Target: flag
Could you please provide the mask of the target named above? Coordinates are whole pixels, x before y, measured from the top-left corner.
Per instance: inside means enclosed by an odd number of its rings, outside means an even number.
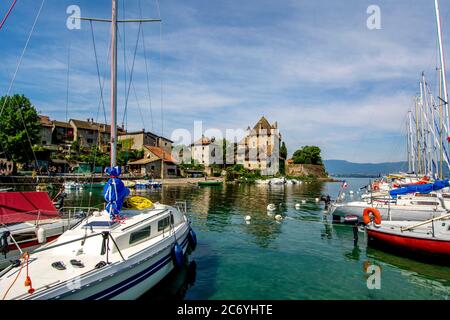
[[[342,189],[346,189],[348,186],[347,182],[346,181],[345,179],[342,183],[341,187]]]

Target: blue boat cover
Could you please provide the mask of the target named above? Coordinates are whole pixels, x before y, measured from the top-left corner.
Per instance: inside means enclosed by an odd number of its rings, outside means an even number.
[[[121,171],[120,167],[116,167],[112,168],[106,168],[105,172],[110,175],[110,178],[106,184],[103,191],[104,197],[107,203],[106,209],[110,214],[111,220],[120,219],[124,218],[120,214],[125,198],[130,194],[130,191],[119,178]]]
[[[416,193],[427,194],[433,191],[436,191],[450,186],[449,181],[450,180],[437,180],[433,183],[418,185],[414,185],[395,189],[390,191],[390,195],[393,197],[397,197],[399,195],[403,195],[411,193]]]

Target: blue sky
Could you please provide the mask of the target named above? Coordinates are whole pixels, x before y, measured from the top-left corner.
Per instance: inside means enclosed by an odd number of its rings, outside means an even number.
[[[324,159],[342,159],[358,162],[398,161],[405,158],[405,119],[407,110],[412,106],[412,97],[417,93],[421,72],[425,71],[429,81],[435,88],[437,59],[434,1],[347,0],[343,1],[321,0],[312,1],[302,0],[222,0],[218,1],[196,0],[161,0],[159,4],[163,21],[162,44],[159,39],[160,24],[143,25],[149,72],[150,99],[148,94],[144,51],[140,42],[136,58],[133,82],[136,93],[130,91],[126,124],[129,130],[149,129],[170,137],[173,130],[183,128],[193,131],[194,121],[203,121],[203,128],[234,129],[252,126],[263,114],[272,122],[277,121],[290,153],[300,146],[313,144],[322,147]],[[68,5],[79,5],[83,16],[108,18],[110,14],[110,0],[47,0],[12,91],[27,95],[40,112],[58,120],[66,119],[67,63],[70,46],[70,76],[68,118],[92,118],[104,121],[104,113],[100,103],[100,93],[89,23],[83,22],[80,30],[67,30],[66,24]],[[0,95],[6,94],[10,80],[40,4],[41,0],[19,0],[7,23],[0,32]],[[108,52],[109,25],[95,22],[94,28],[101,75],[106,75],[104,96],[107,117],[109,113]],[[125,18],[140,17],[139,1],[143,17],[158,17],[156,0],[126,0]],[[126,91],[123,62],[123,30],[121,26],[119,53],[119,123],[123,120]],[[125,47],[128,69],[131,69],[138,28],[135,23],[125,26]],[[381,9],[381,30],[370,30],[366,27],[367,7],[376,3]],[[450,42],[449,5],[440,1],[446,50]],[[6,12],[10,0],[0,3],[0,16]],[[161,99],[164,111],[163,122],[161,116]]]

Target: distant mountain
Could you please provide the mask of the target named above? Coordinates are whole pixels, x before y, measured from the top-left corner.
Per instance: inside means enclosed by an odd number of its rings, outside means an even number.
[[[401,171],[405,172],[408,168],[407,162],[398,162],[376,163],[354,163],[343,160],[323,160],[327,172],[332,176],[375,176],[398,172]]]

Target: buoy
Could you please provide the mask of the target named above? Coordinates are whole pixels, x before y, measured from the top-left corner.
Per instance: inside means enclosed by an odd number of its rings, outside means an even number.
[[[36,234],[38,242],[39,243],[41,244],[46,243],[46,232],[44,228],[40,227],[36,229]]]
[[[197,239],[196,234],[192,228],[190,228],[188,235],[188,241],[190,246],[192,250],[195,250],[197,243]]]
[[[352,195],[354,194],[354,191],[350,190],[352,191],[349,191],[349,194]]]
[[[251,216],[247,215],[245,218],[245,221],[250,221],[252,219]]]
[[[302,204],[306,204],[306,200],[302,200],[302,202],[301,200]]]
[[[319,198],[315,198],[315,202],[317,202],[317,203],[321,200]]]
[[[276,210],[276,206],[274,204],[270,204],[267,206],[267,210],[270,211],[275,211]]]
[[[283,220],[283,217],[280,215],[276,215],[275,218],[278,222],[279,221]]]
[[[301,207],[302,206],[298,203],[295,204],[295,209],[299,210]]]
[[[173,247],[172,250],[172,256],[175,267],[182,267],[184,258],[182,247],[176,242]]]

